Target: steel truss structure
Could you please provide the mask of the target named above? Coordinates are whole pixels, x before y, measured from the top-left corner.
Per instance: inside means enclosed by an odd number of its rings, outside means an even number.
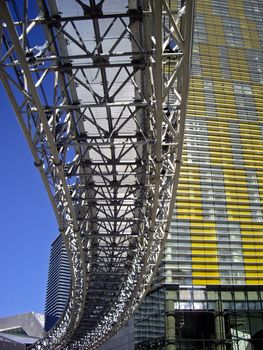
[[[52,205],[69,255],[72,274],[72,288],[69,303],[63,316],[46,337],[33,345],[31,349],[95,349],[118,330],[129,318],[141,301],[147,290],[160,260],[173,209],[181,161],[191,53],[194,5],[192,0],[188,0],[179,7],[173,6],[166,0],[129,0],[125,1],[107,0],[89,0],[88,4],[80,0],[37,0],[39,13],[33,16],[27,0],[19,2],[0,0],[0,28],[1,32],[0,77],[33,154],[35,165],[39,170]]]

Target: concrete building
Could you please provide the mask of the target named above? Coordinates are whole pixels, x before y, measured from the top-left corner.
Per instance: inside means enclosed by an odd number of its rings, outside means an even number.
[[[43,337],[45,335],[44,326],[44,315],[37,313],[32,312],[25,313],[7,317],[0,318],[0,350],[22,350],[31,344],[35,343],[38,339]]]

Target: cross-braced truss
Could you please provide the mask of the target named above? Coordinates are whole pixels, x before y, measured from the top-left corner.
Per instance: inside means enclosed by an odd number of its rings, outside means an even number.
[[[31,349],[95,349],[125,323],[139,304],[145,294],[160,260],[172,213],[181,161],[191,52],[193,17],[193,0],[188,0],[179,8],[167,0],[88,0],[36,0],[39,12],[36,16],[27,1],[10,1],[0,0],[0,28],[1,32],[0,77],[20,123],[50,198],[69,255],[72,274],[72,288],[69,303],[63,316],[46,337],[33,345]]]

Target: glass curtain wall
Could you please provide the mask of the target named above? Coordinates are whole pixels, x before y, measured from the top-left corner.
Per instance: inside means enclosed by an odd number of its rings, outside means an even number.
[[[259,0],[196,0],[196,13],[191,81],[186,126],[183,166],[181,171],[176,205],[161,270],[162,274],[158,287],[162,285],[165,296],[164,311],[158,313],[166,316],[163,325],[164,334],[156,332],[154,338],[154,314],[147,309],[147,301],[137,314],[135,320],[135,349],[198,350],[256,350],[263,349],[262,285],[263,281],[263,84],[263,2]],[[176,12],[177,0],[169,0]],[[146,300],[155,301],[150,294]]]

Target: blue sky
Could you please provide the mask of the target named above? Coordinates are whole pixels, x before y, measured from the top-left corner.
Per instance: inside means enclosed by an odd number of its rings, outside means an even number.
[[[1,183],[0,190],[0,222],[1,226],[0,261],[0,274],[1,278],[0,289],[0,317],[29,311],[44,312],[44,307],[50,246],[58,232],[58,227],[40,176],[33,163],[33,158],[5,93],[0,83],[0,128],[1,132],[0,147],[1,164],[0,169],[0,179]]]

